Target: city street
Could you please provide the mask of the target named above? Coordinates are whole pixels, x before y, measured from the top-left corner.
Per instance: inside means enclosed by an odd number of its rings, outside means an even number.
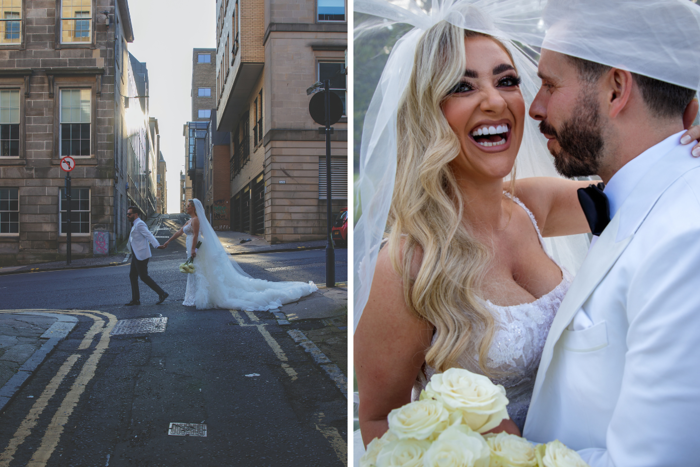
[[[347,420],[346,309],[339,308],[332,289],[324,289],[273,312],[241,312],[233,310],[200,310],[182,305],[187,277],[177,269],[185,259],[184,236],[165,250],[154,250],[148,269],[152,278],[171,295],[162,305],[155,305],[158,296],[140,281],[142,306],[123,307],[130,300],[129,265],[0,275],[1,319],[29,319],[27,326],[48,326],[62,316],[77,318],[77,322],[46,356],[0,412],[0,466],[252,466],[347,465]],[[325,282],[325,250],[317,249],[231,256],[253,277],[276,281],[291,280]],[[156,234],[162,244],[185,217],[172,214]],[[347,250],[338,248],[336,282],[347,281]]]

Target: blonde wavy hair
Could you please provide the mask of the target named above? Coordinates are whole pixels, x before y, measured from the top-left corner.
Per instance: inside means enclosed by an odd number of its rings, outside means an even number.
[[[436,326],[435,341],[426,354],[426,363],[441,372],[457,365],[457,358],[465,355],[473,359],[472,363],[490,377],[500,372],[485,367],[495,328],[494,316],[478,301],[477,293],[491,257],[489,249],[477,240],[463,220],[465,201],[449,163],[461,153],[459,141],[442,113],[441,104],[466,70],[465,39],[477,36],[488,37],[499,43],[512,59],[510,52],[498,41],[490,36],[462,29],[443,21],[430,28],[419,40],[409,84],[399,104],[397,129],[398,145],[396,181],[388,221],[390,231],[389,252],[393,267],[403,279],[404,299],[414,314]],[[414,266],[419,263],[417,274]]]

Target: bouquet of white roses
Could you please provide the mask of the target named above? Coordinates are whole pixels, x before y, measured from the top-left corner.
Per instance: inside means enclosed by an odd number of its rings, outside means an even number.
[[[191,255],[187,260],[187,261],[179,265],[179,268],[180,272],[185,273],[194,273],[195,269],[193,262],[194,258]],[[201,241],[200,241],[196,244],[195,250],[199,248],[202,245]]]
[[[388,416],[389,430],[380,438],[374,439],[367,447],[367,451],[360,460],[360,467],[553,467],[588,467],[578,454],[557,441],[535,447],[523,438],[505,433],[493,434],[482,434],[497,427],[508,416],[506,408],[508,401],[503,387],[492,383],[489,378],[461,369],[453,368],[441,374],[434,375],[422,393],[420,399],[392,411]]]

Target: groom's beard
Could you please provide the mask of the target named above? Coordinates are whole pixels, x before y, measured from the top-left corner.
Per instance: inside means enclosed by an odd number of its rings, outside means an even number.
[[[552,150],[555,166],[558,172],[566,177],[597,175],[603,151],[604,141],[602,135],[602,126],[597,102],[593,93],[583,90],[577,101],[576,108],[572,111],[573,117],[564,122],[559,133],[543,119],[539,126],[541,132],[555,137],[560,147],[559,151]]]

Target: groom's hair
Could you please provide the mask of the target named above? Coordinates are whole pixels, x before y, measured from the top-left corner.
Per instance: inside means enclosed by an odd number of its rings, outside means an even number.
[[[143,216],[142,215],[142,211],[136,206],[129,206],[127,210],[132,210],[132,212],[138,214],[139,217]]]
[[[695,96],[695,90],[686,88],[638,74],[632,73],[633,78],[639,87],[644,101],[648,109],[659,118],[666,118],[682,116],[687,106]],[[575,67],[580,80],[588,84],[594,84],[606,72],[612,67],[573,56],[565,55]]]

